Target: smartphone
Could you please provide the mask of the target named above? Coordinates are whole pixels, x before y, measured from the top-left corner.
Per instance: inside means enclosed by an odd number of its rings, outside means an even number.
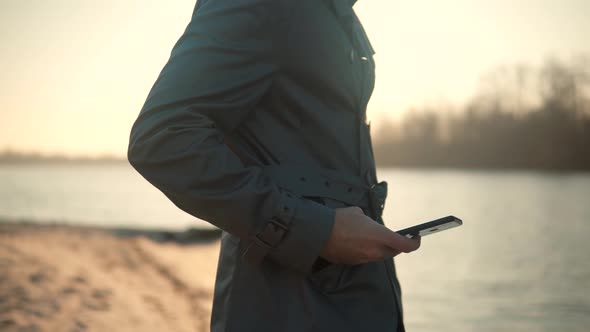
[[[460,226],[463,224],[462,220],[454,216],[448,216],[442,218],[431,221],[421,224],[397,231],[400,234],[409,238],[414,237],[418,235],[423,236],[435,233],[452,228]]]

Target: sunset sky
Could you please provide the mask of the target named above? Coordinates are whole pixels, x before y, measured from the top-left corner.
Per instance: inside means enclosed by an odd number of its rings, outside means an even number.
[[[171,49],[188,22],[195,0],[125,0],[121,1],[55,0],[1,0],[0,5],[0,39],[2,47],[0,54],[0,150],[7,148],[22,151],[94,156],[104,154],[124,156],[130,129],[157,75],[168,58]],[[437,1],[359,0],[355,8],[365,27],[376,51],[377,81],[369,111],[369,118],[376,123],[384,114],[396,118],[410,107],[428,105],[461,105],[478,86],[481,75],[496,65],[521,63],[537,65],[551,55],[566,60],[578,54],[590,54],[590,0],[457,0]]]

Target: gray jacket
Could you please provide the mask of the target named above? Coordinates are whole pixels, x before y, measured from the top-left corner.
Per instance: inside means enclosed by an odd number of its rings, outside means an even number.
[[[222,229],[223,234],[215,287],[211,331],[402,331],[400,291],[392,260],[356,265],[331,264],[318,256],[333,228],[335,207],[359,206],[376,221],[382,223],[381,215],[386,193],[386,183],[377,181],[369,127],[366,122],[366,107],[374,85],[373,50],[352,8],[353,0],[201,0],[196,6],[189,24],[173,49],[170,58],[152,88],[131,131],[128,158],[133,167],[181,209]]]

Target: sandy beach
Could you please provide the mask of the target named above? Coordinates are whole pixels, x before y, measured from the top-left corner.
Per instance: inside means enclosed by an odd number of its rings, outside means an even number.
[[[219,245],[217,233],[198,231],[176,233],[54,225],[45,225],[2,222],[0,226],[0,331],[69,331],[208,331],[212,296]]]

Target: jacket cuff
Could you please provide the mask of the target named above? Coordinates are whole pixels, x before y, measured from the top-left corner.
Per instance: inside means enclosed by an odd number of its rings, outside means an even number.
[[[311,200],[296,196],[288,192],[281,192],[279,201],[272,218],[266,222],[264,229],[251,240],[244,253],[244,257],[251,263],[256,264],[266,257],[291,270],[304,274],[310,274],[313,265],[330,236],[333,227],[335,216],[335,210]]]
[[[272,248],[268,256],[280,264],[298,272],[305,274],[310,274],[313,264],[319,256],[330,236],[335,220],[335,213],[334,209],[308,199],[297,197],[293,197],[294,205],[295,209],[283,240],[273,249]]]

